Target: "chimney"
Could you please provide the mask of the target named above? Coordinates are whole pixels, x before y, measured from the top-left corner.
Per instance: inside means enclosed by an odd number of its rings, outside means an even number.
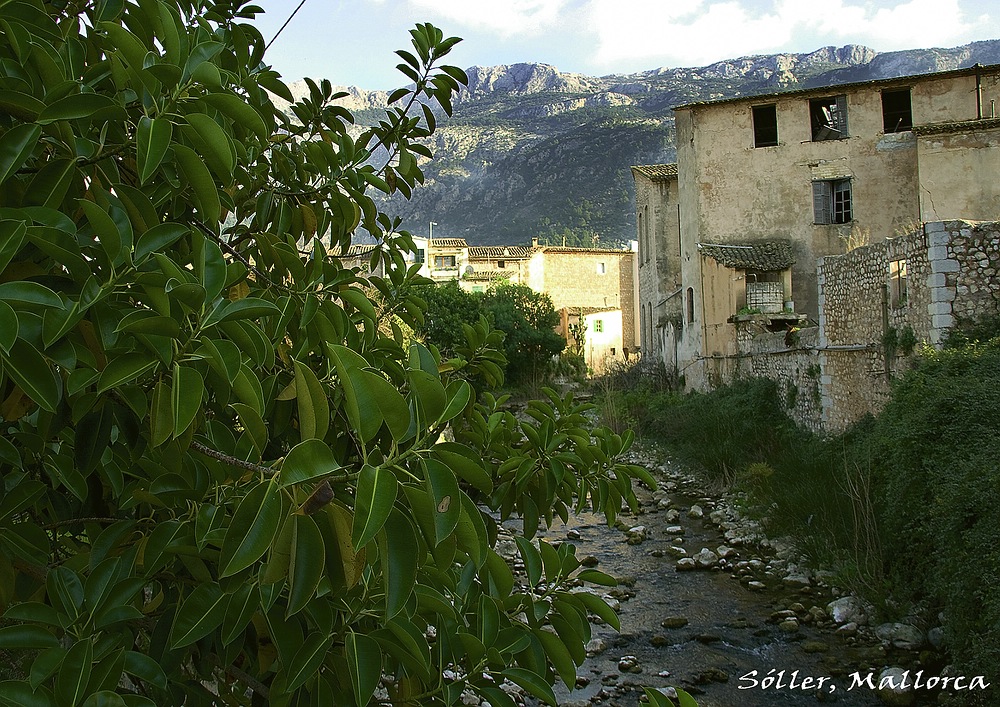
[[[531,238],[531,245],[534,249],[534,247],[538,247],[539,241],[540,240],[536,237]]]

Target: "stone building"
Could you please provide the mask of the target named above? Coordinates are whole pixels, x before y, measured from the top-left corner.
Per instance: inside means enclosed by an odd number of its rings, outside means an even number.
[[[717,247],[756,248],[786,244],[790,251],[788,273],[772,271],[764,277],[782,283],[782,311],[762,314],[766,329],[791,331],[788,314],[798,314],[815,322],[820,318],[816,259],[845,253],[851,247],[904,234],[921,222],[953,219],[992,220],[1000,216],[1000,120],[994,116],[1000,94],[1000,66],[978,66],[952,71],[685,105],[675,108],[677,139],[676,190],[667,166],[633,168],[637,189],[640,301],[651,325],[642,327],[642,347],[685,376],[688,386],[702,388],[733,377],[739,360],[735,354],[741,303],[751,300],[750,284],[760,282],[759,273],[724,264]],[[674,325],[657,336],[659,302],[664,302],[663,316]],[[668,233],[675,213],[680,246],[675,250]]]
[[[465,240],[460,238],[433,238],[413,237],[416,252],[406,254],[406,259],[410,262],[422,263],[420,274],[438,282],[457,279],[467,272],[469,266],[468,259],[469,247]]]
[[[955,324],[1000,316],[1000,222],[953,221],[927,223],[904,235],[820,259],[817,266],[819,325],[796,331],[794,335],[769,333],[754,320],[737,322],[737,374],[771,378],[778,382],[789,412],[800,422],[817,431],[841,431],[868,413],[876,413],[889,398],[891,377],[906,368],[914,348],[922,343],[938,345]]]

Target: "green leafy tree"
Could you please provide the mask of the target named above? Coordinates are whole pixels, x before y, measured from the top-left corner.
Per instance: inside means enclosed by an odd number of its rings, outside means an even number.
[[[536,292],[526,285],[503,283],[490,289],[485,298],[484,307],[492,325],[505,333],[504,352],[508,361],[506,373],[515,382],[541,381],[553,357],[565,348],[565,340],[554,331],[560,320],[548,295]]]
[[[424,313],[412,290],[420,278],[400,254],[413,240],[375,206],[371,193],[408,194],[423,177],[416,158],[431,156],[420,141],[435,129],[434,103],[446,114],[465,74],[439,62],[456,42],[426,23],[411,30],[413,50],[397,52],[410,87],[395,92],[380,123],[357,133],[328,82],[312,83],[288,119],[275,110],[269,95],[291,96],[264,60],[264,40],[250,22],[255,6],[194,0],[98,0],[92,3],[0,0],[0,610],[0,648],[10,659],[0,705],[278,705],[455,704],[467,688],[498,705],[513,704],[499,686],[508,679],[549,704],[555,679],[573,685],[593,613],[616,625],[614,613],[594,594],[569,592],[571,583],[612,581],[597,571],[579,569],[572,546],[530,541],[538,524],[584,507],[614,516],[623,501],[634,503],[631,480],[646,473],[621,461],[632,439],[587,427],[580,405],[556,397],[531,404],[529,421],[515,419],[488,394],[476,395],[466,379],[489,373],[497,337],[485,325],[470,327],[463,350],[444,362],[431,347],[405,344],[395,318],[415,326]],[[366,277],[335,258],[359,227],[381,239],[370,259],[385,275]],[[517,544],[528,577],[520,583],[496,551],[497,521],[517,513],[524,523]]]
[[[457,280],[420,286],[416,291],[427,307],[424,320],[417,330],[424,339],[446,352],[466,351],[466,331],[484,317],[495,330],[503,332],[503,342],[497,354],[491,357],[495,366],[485,366],[491,370],[485,382],[496,386],[505,374],[515,384],[540,381],[548,370],[551,359],[565,348],[565,340],[553,330],[560,321],[548,295],[538,293],[525,285],[506,283],[497,284],[484,293],[469,292],[462,289]]]

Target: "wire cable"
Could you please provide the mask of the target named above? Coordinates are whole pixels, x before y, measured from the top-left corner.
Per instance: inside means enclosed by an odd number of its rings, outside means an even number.
[[[306,0],[301,0],[297,6],[276,33],[266,45],[265,47],[265,51],[270,48],[270,47],[295,16],[304,4],[305,4]]]

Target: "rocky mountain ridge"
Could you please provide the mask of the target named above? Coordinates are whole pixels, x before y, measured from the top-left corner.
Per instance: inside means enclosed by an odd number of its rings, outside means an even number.
[[[560,71],[548,64],[526,63],[467,69],[469,84],[456,99],[453,118],[441,119],[432,143],[436,160],[425,165],[426,180],[409,202],[393,199],[385,207],[404,218],[404,227],[421,235],[433,219],[441,236],[463,237],[475,245],[527,243],[533,236],[555,243],[583,244],[624,242],[634,237],[634,195],[629,165],[669,162],[675,159],[672,107],[689,103],[832,84],[883,79],[1000,62],[1000,40],[989,40],[952,48],[932,48],[881,53],[863,46],[824,47],[809,53],[750,56],[717,62],[704,67],[660,68],[637,73],[596,77]],[[348,94],[339,102],[357,115],[360,125],[378,119],[389,92],[343,87]],[[296,96],[307,90],[303,81],[289,85]]]

